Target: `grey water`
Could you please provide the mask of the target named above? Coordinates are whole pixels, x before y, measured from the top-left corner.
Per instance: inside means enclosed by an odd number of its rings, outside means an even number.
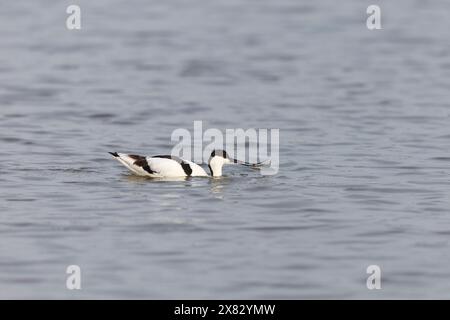
[[[72,1],[33,1],[5,1],[0,11],[0,298],[88,299],[179,299],[232,298],[279,299],[340,298],[345,299],[450,298],[450,1],[331,1],[265,0],[75,1],[81,8],[81,30],[66,29],[67,7]],[[110,150],[148,155],[169,153],[173,146],[170,136],[177,127],[192,130],[195,120],[203,121],[204,128],[280,128],[280,169],[277,175],[265,176],[243,167],[225,167],[222,179],[193,178],[182,181],[163,181],[134,177],[107,154]],[[81,290],[66,289],[66,269],[70,264],[81,267]],[[372,4],[380,5],[382,30],[366,29],[367,9]],[[381,290],[367,290],[368,265],[381,267]]]

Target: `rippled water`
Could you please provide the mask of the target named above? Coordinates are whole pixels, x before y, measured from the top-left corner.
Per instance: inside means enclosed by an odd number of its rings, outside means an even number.
[[[369,31],[365,25],[367,1],[232,0],[210,1],[77,1],[82,10],[82,31],[68,31],[65,27],[67,2],[41,1],[10,1],[2,4],[0,22],[0,298],[450,298],[450,218],[450,57],[448,1],[376,1],[381,6],[383,30]],[[226,168],[223,179],[191,179],[184,181],[155,181],[134,177],[108,156],[107,151],[131,152],[150,155],[171,152],[170,133],[178,127],[192,130],[193,120],[202,120],[205,128],[280,128],[280,173],[265,177],[244,168]],[[82,270],[82,291],[69,291],[65,287],[67,265],[78,264]],[[366,266],[375,264],[382,268],[382,291],[366,289]]]

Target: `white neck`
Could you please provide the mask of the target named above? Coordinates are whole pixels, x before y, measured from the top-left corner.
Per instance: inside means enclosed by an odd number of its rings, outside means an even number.
[[[209,167],[212,172],[211,171],[212,176],[217,177],[223,176],[222,175],[222,168],[224,163],[224,159],[220,157],[214,157],[210,159],[209,163]]]

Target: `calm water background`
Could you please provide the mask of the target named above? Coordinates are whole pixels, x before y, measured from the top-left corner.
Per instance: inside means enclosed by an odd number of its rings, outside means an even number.
[[[4,1],[0,15],[0,298],[450,298],[450,37],[450,1],[298,1],[294,0],[148,1],[76,1],[82,8],[82,31],[69,31],[65,28],[66,8],[72,1]],[[205,128],[280,128],[280,173],[266,178],[244,168],[225,168],[226,177],[217,180],[153,181],[134,177],[105,153],[111,151],[157,154],[171,152],[170,133],[178,127],[192,130],[193,120],[202,120]],[[72,263],[82,266],[82,291],[70,291],[65,288],[65,268]],[[367,5],[381,4],[383,30],[369,32],[365,25]],[[373,263],[382,266],[382,291],[366,290],[366,267]]]

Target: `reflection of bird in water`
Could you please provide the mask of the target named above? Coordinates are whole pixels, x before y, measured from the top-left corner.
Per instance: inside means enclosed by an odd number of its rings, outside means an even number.
[[[216,198],[218,198],[222,199],[222,195],[224,191],[226,186],[230,183],[231,179],[225,177],[221,179],[214,179],[210,180],[211,190],[210,188],[212,194],[214,194]]]

